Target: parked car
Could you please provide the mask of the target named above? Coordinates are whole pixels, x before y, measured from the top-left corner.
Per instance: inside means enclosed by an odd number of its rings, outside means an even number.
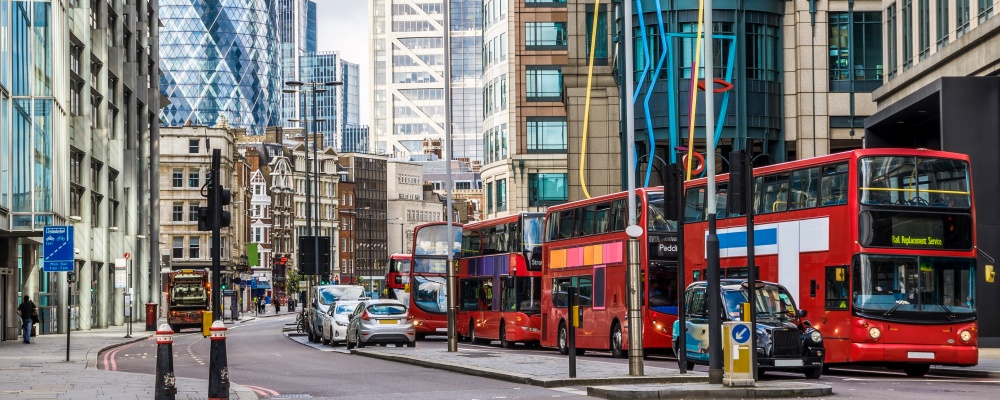
[[[405,345],[411,347],[415,347],[415,331],[412,318],[406,306],[397,300],[367,300],[360,302],[349,316],[346,344],[348,349],[355,347],[364,347],[369,344],[376,344],[385,345],[391,343],[401,346]]]
[[[306,310],[308,327],[307,331],[309,342],[320,342],[322,338],[322,320],[333,304],[339,300],[358,300],[365,299],[365,292],[363,286],[351,285],[320,285],[312,287],[312,299],[311,306]]]
[[[825,352],[822,334],[805,319],[806,311],[797,309],[793,298],[784,286],[777,283],[758,281],[755,288],[757,321],[757,361],[758,375],[767,370],[792,371],[803,372],[807,379],[819,379],[822,373]],[[685,292],[686,346],[687,368],[691,369],[696,364],[707,365],[709,360],[707,282],[701,281],[690,284]],[[721,289],[722,305],[724,309],[722,321],[740,321],[742,316],[742,304],[747,302],[748,282],[742,279],[721,279]],[[677,339],[680,325],[675,321],[673,331],[673,350],[678,354]]]
[[[349,322],[348,316],[352,313],[360,301],[348,300],[339,300],[328,311],[322,319],[322,340],[323,344],[331,345],[346,340],[347,326]]]

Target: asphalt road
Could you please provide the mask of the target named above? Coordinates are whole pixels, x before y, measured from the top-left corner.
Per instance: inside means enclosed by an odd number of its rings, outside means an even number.
[[[526,399],[583,398],[580,388],[546,389],[385,361],[342,353],[343,345],[336,349],[307,342],[304,336],[289,339],[281,332],[285,324],[294,322],[294,315],[264,318],[229,326],[227,341],[228,365],[232,382],[254,389],[261,398],[286,398],[379,399],[396,398],[419,399]],[[173,347],[175,375],[208,380],[210,341],[197,332],[185,332],[175,335]],[[101,354],[100,368],[148,374],[155,373],[156,357],[155,340],[145,340]]]

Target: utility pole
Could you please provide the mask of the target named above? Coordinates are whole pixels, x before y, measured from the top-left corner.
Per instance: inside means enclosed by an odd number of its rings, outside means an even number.
[[[715,136],[714,83],[713,20],[713,7],[712,0],[704,0],[704,21],[705,31],[704,35],[705,107],[706,166],[708,183],[707,192],[708,200],[706,209],[709,231],[706,241],[708,272],[709,341],[710,345],[709,364],[709,383],[721,384],[723,380],[723,365],[722,338],[720,271],[720,246],[717,230],[716,186]]]
[[[626,175],[628,194],[628,225],[626,232],[629,236],[626,253],[627,305],[629,376],[643,376],[642,337],[641,292],[642,283],[638,256],[640,243],[638,239],[643,233],[642,227],[638,226],[636,215],[635,174],[634,104],[632,100],[634,96],[633,58],[629,56],[625,58],[625,93],[624,97],[626,113],[624,127],[627,148]],[[625,0],[624,5],[624,30],[626,37],[624,42],[625,54],[633,55],[632,26],[632,0]]]

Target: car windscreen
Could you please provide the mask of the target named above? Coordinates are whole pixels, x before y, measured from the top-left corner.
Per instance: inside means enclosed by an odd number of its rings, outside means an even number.
[[[765,285],[757,288],[755,292],[756,310],[758,318],[790,319],[795,317],[796,313],[796,308],[793,300],[789,293],[782,287],[769,285]],[[737,318],[741,315],[742,304],[747,302],[748,297],[746,287],[739,290],[727,290],[723,291],[723,295],[725,302],[726,311],[733,318]]]
[[[355,309],[357,304],[340,304],[336,306],[335,314],[348,314],[352,313],[354,309]]]
[[[370,314],[378,316],[381,315],[391,315],[406,314],[406,307],[402,305],[396,304],[377,304],[368,307],[367,309]]]
[[[344,286],[334,286],[327,288],[321,289],[319,301],[325,305],[330,305],[340,299],[358,299],[365,296],[364,289],[359,286],[348,285]]]

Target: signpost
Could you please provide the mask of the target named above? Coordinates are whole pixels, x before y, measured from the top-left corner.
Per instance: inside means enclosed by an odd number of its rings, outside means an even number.
[[[72,279],[75,271],[73,226],[45,226],[43,230],[43,271],[48,272],[67,272],[68,293],[72,293]],[[67,338],[66,355],[66,361],[69,362],[70,352],[71,308],[72,302],[67,299],[67,305],[65,321]]]

